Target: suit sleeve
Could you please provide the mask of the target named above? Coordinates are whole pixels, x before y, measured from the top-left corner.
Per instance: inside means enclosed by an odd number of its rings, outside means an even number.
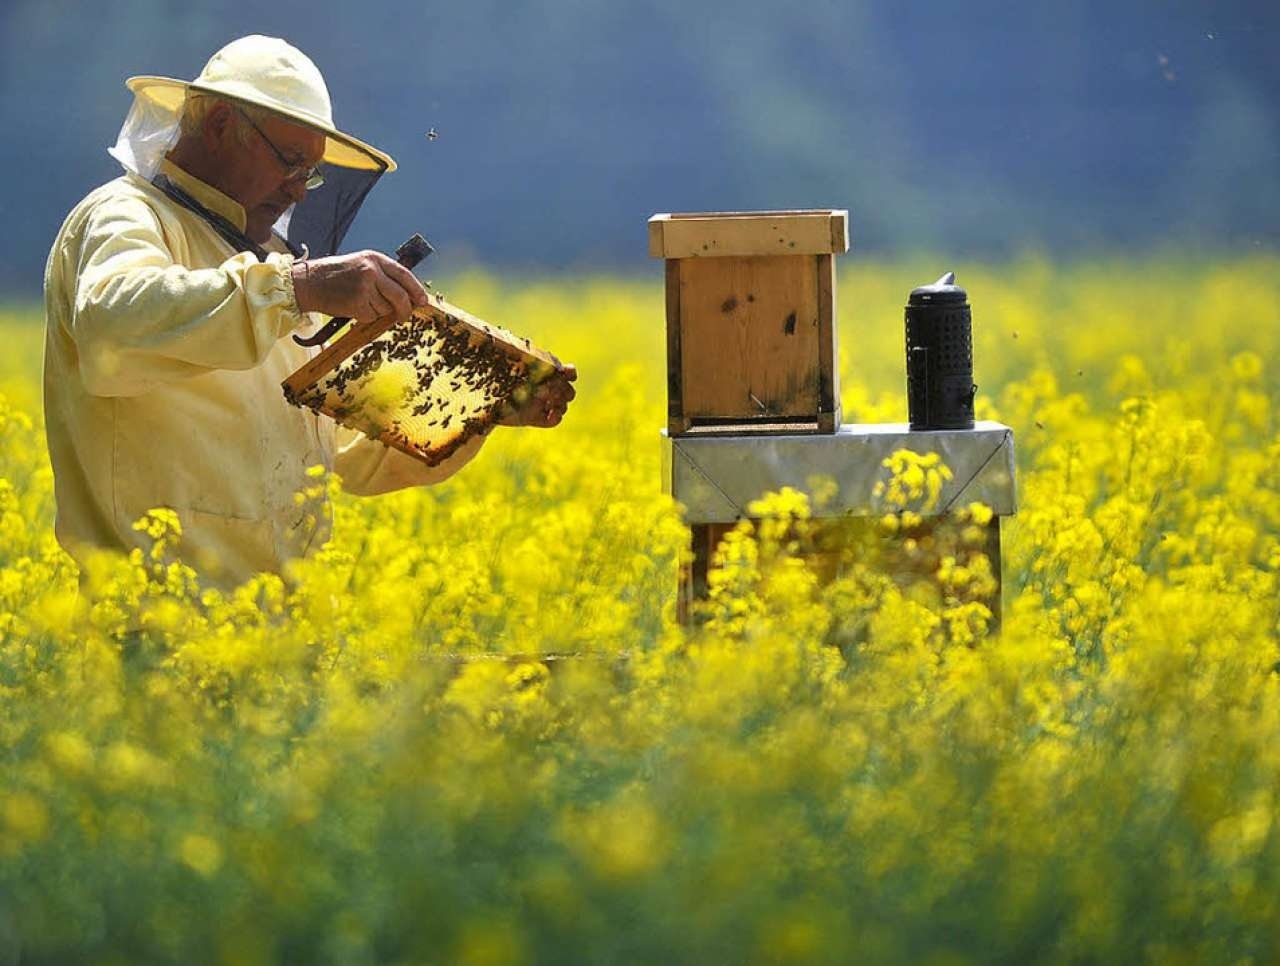
[[[370,496],[405,488],[441,482],[469,463],[483,445],[485,436],[473,436],[445,460],[435,466],[429,466],[399,451],[343,427],[338,427],[335,470],[341,478],[344,490],[360,496]]]
[[[156,213],[141,199],[127,198],[101,204],[89,217],[79,245],[76,283],[70,325],[87,391],[98,396],[135,396],[160,385],[220,369],[249,369],[263,362],[276,341],[305,321],[296,303],[290,271],[292,255],[271,254],[262,264],[250,253],[239,253],[214,268],[192,269],[175,262]]]

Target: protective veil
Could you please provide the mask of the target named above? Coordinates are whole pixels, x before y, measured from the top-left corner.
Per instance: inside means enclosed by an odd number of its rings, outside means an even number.
[[[325,162],[319,166],[325,183],[308,191],[303,201],[287,209],[273,228],[286,243],[290,251],[299,256],[322,257],[338,253],[342,242],[365,199],[380,178],[390,167],[377,158],[370,158],[376,165],[370,168],[351,168]],[[178,140],[181,115],[143,95],[137,95],[115,143],[108,151],[125,169],[148,181],[154,181],[160,173],[161,161]],[[244,250],[254,250],[249,243],[236,246]]]
[[[327,136],[321,168],[325,183],[307,192],[305,199],[284,212],[274,229],[294,254],[320,257],[335,254],[364,200],[384,172],[396,170],[392,157],[335,127],[328,90],[317,68],[306,56],[280,39],[255,35],[238,39],[217,52],[193,82],[149,75],[131,77],[126,83],[136,99],[110,152],[127,170],[148,181],[156,180],[162,159],[178,138],[181,112],[189,94],[213,95],[238,105],[268,109],[293,122],[316,130]],[[189,208],[193,199],[171,192],[162,180],[161,188]],[[251,242],[240,250],[253,250]]]

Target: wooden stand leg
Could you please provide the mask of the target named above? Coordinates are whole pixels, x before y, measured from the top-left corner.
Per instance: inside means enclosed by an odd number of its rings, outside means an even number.
[[[692,541],[692,560],[687,571],[681,574],[677,603],[678,620],[683,624],[688,624],[692,618],[692,606],[695,601],[707,599],[708,591],[708,575],[716,549],[724,535],[733,528],[734,524],[705,523],[690,525]]]
[[[687,570],[681,573],[677,601],[677,615],[680,623],[688,625],[692,619],[694,604],[708,596],[708,576],[716,550],[725,534],[734,528],[734,524],[704,524],[691,524],[692,560]],[[996,635],[1002,627],[1004,591],[1001,568],[1001,518],[996,516],[987,524],[985,541],[982,549],[989,560],[998,587],[987,603],[993,613],[989,631]],[[819,542],[820,548],[809,559],[822,584],[839,578],[841,554],[838,544],[841,530],[836,530]],[[896,537],[881,536],[879,554],[889,572],[914,579],[928,578],[933,566],[924,571],[915,571],[905,560],[897,558]],[[841,525],[846,540],[859,533],[874,532],[876,525],[871,519],[844,520]]]
[[[991,568],[996,580],[997,588],[989,603],[992,614],[990,628],[991,634],[999,634],[1002,626],[1004,590],[1002,576],[1001,545],[1001,517],[993,516],[987,527],[987,536],[984,551],[990,562]]]

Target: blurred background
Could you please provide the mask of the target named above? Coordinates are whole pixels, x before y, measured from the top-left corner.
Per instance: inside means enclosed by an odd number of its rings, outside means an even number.
[[[574,0],[393,3],[272,2],[0,0],[0,217],[0,298],[36,297],[49,244],[72,204],[120,170],[106,153],[131,103],[124,77],[144,72],[193,79],[214,49],[247,32],[284,36],[311,56],[329,81],[338,125],[390,152],[402,166],[374,189],[345,246],[391,249],[415,230],[434,241],[438,271],[481,265],[517,272],[658,271],[647,258],[645,220],[658,211],[824,207],[850,208],[854,251],[892,256],[927,251],[963,258],[1002,258],[1031,251],[1064,258],[1159,252],[1193,255],[1280,248],[1280,5],[1273,0],[1084,0],[1080,2],[813,0],[802,4],[748,0]]]

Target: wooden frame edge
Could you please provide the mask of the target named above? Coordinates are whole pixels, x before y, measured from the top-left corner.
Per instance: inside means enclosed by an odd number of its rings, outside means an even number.
[[[816,255],[818,310],[818,359],[817,416],[820,432],[834,433],[838,427],[839,414],[838,331],[836,307],[836,286],[834,254]]]
[[[666,213],[660,213],[652,216],[648,221],[648,253],[651,258],[665,258],[664,239],[664,226],[671,216]]]
[[[665,279],[667,358],[668,430],[671,435],[679,435],[688,431],[690,424],[684,416],[683,397],[683,377],[681,323],[681,263],[679,259],[668,259],[665,263]]]

